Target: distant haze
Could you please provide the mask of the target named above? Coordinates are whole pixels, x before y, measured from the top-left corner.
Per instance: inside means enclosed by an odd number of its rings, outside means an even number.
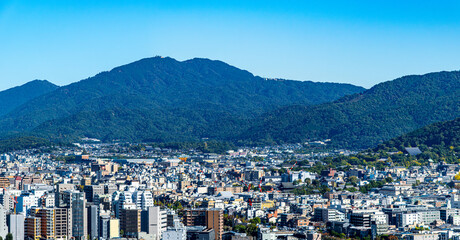
[[[58,85],[64,85],[89,77],[117,66],[155,55],[170,56],[180,60],[201,57],[220,60],[263,77],[332,82],[350,83],[368,88],[378,83],[409,74],[419,74],[436,71],[460,69],[460,14],[460,3],[456,1],[340,1],[237,1],[86,1],[35,1],[5,0],[0,2],[0,90],[23,84],[34,79],[46,79]]]

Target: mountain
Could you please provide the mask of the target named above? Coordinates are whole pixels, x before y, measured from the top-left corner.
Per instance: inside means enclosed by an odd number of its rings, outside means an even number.
[[[35,80],[27,83],[23,85],[11,88],[0,92],[0,117],[6,114],[21,105],[27,102],[32,99],[50,92],[58,88],[59,87],[45,80]]]
[[[310,168],[307,160],[301,161],[296,166],[308,166],[305,170],[318,173],[329,168],[340,169],[349,166],[374,167],[378,170],[385,170],[389,165],[404,166],[408,168],[412,166],[425,166],[433,163],[444,162],[450,164],[458,164],[460,152],[460,117],[453,120],[435,123],[418,129],[387,141],[373,148],[367,149],[356,154],[324,157],[322,160],[323,164],[317,164]],[[406,147],[418,147],[421,153],[412,155],[406,151]]]
[[[450,120],[460,116],[460,71],[442,72],[407,76],[379,84],[362,93],[346,96],[333,102],[312,106],[290,106],[278,109],[268,114],[263,115],[253,122],[251,126],[239,135],[237,139],[244,139],[248,142],[300,142],[310,139],[331,139],[335,146],[354,148],[364,148],[373,147],[384,141],[435,122]]]
[[[405,147],[417,147],[423,145],[430,147],[441,146],[446,149],[455,148],[459,149],[456,151],[460,152],[460,118],[453,119],[455,120],[436,123],[429,125],[385,142],[374,149],[374,151],[383,150],[396,150],[403,151]]]
[[[181,62],[171,58],[154,57],[140,60],[99,74],[95,76],[57,89],[49,93],[33,99],[17,108],[0,119],[0,131],[4,137],[12,134],[31,135],[59,140],[69,140],[87,136],[107,140],[117,139],[135,141],[149,140],[166,141],[196,140],[204,137],[227,138],[250,124],[251,119],[263,113],[285,106],[296,104],[306,105],[317,104],[335,100],[346,95],[364,91],[363,88],[348,84],[322,83],[262,78],[222,62],[205,59],[194,59]]]

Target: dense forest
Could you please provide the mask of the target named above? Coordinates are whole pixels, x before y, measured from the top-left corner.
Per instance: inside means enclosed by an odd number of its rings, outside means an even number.
[[[19,133],[26,133],[56,141],[73,141],[83,137],[95,137],[105,141],[119,140],[136,141],[180,141],[199,140],[203,138],[227,139],[246,128],[251,119],[263,113],[294,104],[309,105],[332,101],[344,96],[364,91],[363,88],[347,84],[323,83],[260,78],[248,72],[231,66],[222,62],[205,59],[194,59],[182,62],[169,58],[154,57],[141,60],[66,86],[61,87],[49,93],[33,99],[8,113],[0,119],[0,132],[4,136],[10,136]]]
[[[363,166],[375,167],[379,170],[389,166],[405,166],[405,167],[426,165],[430,163],[443,162],[454,164],[460,163],[460,117],[455,120],[437,123],[421,128],[409,133],[387,141],[374,148],[368,149],[359,153],[348,156],[328,157],[322,160],[323,164],[319,163],[309,168],[308,161],[298,162],[297,166],[295,170],[304,169],[314,172],[319,173],[323,170],[330,168],[339,169],[347,169],[353,166]],[[418,147],[422,153],[414,156],[407,153],[405,147]]]
[[[20,86],[14,87],[0,92],[0,116],[4,115],[23,104],[37,97],[41,96],[50,92],[58,88],[59,87],[45,80],[34,80]]]
[[[452,148],[460,148],[460,118],[455,119],[450,121],[441,122],[429,125],[409,133],[385,142],[374,149],[374,151],[378,151],[382,150],[387,151],[403,151],[406,147],[429,146],[433,148],[438,146],[448,149]],[[460,153],[460,149],[456,150]]]
[[[23,137],[17,137],[9,138],[4,140],[0,140],[0,153],[10,152],[11,151],[27,149],[45,147],[49,147],[55,144],[45,139],[31,136],[27,136]]]
[[[238,137],[248,142],[263,142],[267,143],[300,142],[310,139],[332,139],[332,143],[337,147],[356,148],[360,149],[373,147],[385,141],[429,124],[453,119],[460,116],[460,71],[434,73],[418,76],[407,76],[392,81],[381,83],[362,93],[346,96],[334,102],[311,106],[288,106],[263,115],[246,131]]]
[[[15,139],[19,136],[33,136],[53,142],[72,142],[84,137],[97,138],[107,142],[117,141],[169,143],[173,142],[201,142],[206,139],[238,145],[262,145],[303,142],[309,140],[332,139],[330,147],[337,148],[364,149],[373,147],[395,137],[433,123],[453,119],[460,116],[460,72],[456,71],[407,76],[379,84],[368,90],[348,84],[320,83],[261,78],[222,62],[205,59],[194,59],[180,62],[170,58],[153,57],[112,69],[82,81],[58,88],[50,86],[49,91],[36,96],[5,114],[0,120],[0,138],[5,140],[9,138]],[[0,97],[6,92],[0,92]]]

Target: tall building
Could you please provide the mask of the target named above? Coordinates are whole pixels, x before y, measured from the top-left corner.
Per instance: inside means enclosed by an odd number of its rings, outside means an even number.
[[[120,237],[120,223],[119,219],[114,219],[109,216],[111,215],[101,215],[100,218],[99,229],[100,235],[99,235],[101,240],[106,240]]]
[[[183,216],[184,221],[183,222],[185,226],[205,226],[206,224],[206,210],[204,209],[187,209],[186,211],[185,209]]]
[[[26,237],[32,238],[53,239],[70,239],[71,235],[70,224],[69,226],[70,218],[69,209],[63,208],[37,208],[33,207],[30,212],[30,217],[26,218]],[[38,226],[35,224],[41,224]]]
[[[72,235],[75,239],[79,239],[86,240],[87,236],[87,216],[85,213],[86,207],[86,203],[85,196],[84,192],[80,192],[75,190],[66,190],[60,194],[59,205],[61,207],[69,208],[71,213],[71,222],[72,230],[71,228]]]
[[[95,205],[89,205],[87,208],[87,218],[88,222],[87,227],[88,227],[87,231],[90,238],[91,239],[98,239],[99,235],[99,226],[100,222],[99,217],[99,206]]]
[[[13,240],[24,240],[25,238],[25,231],[24,233],[25,227],[25,220],[24,215],[16,214],[12,214],[8,216],[7,221],[8,229],[9,233],[11,233],[13,237]]]
[[[109,224],[109,237],[110,239],[115,238],[119,238],[120,236],[120,220],[118,219],[110,219]]]
[[[133,202],[132,193],[127,191],[123,191],[125,192],[115,192],[113,195],[113,199],[117,199],[113,201],[113,207],[115,214],[115,215],[117,218],[121,218],[121,211],[124,207],[125,205],[132,204]]]
[[[100,216],[99,225],[99,236],[101,239],[102,240],[108,240],[109,238],[109,233],[110,215],[102,215]]]
[[[162,233],[166,230],[167,224],[167,218],[166,211],[162,209],[159,207],[148,207],[147,210],[143,210],[141,213],[141,231],[153,236],[155,237],[153,238],[158,240],[162,238]]]
[[[65,191],[69,190],[73,190],[75,189],[75,185],[73,184],[57,184],[55,192],[55,203],[56,207],[65,207],[63,206],[59,206],[63,204],[63,203],[61,204],[62,199],[61,194]]]
[[[86,185],[88,186],[84,186],[84,190],[86,198],[88,202],[94,202],[94,197],[97,195],[103,195],[104,193],[104,186],[102,185]]]
[[[211,209],[206,211],[206,227],[215,231],[215,236],[217,240],[221,240],[222,239],[223,229],[223,224],[224,226],[223,219],[223,211],[220,209]]]
[[[221,240],[223,231],[223,211],[220,209],[208,209],[210,210],[202,209],[189,209],[184,211],[184,226],[204,226],[210,229],[214,229],[216,239]]]
[[[71,221],[71,217],[69,209],[63,208],[55,208],[55,226],[56,231],[55,234],[56,238],[59,238],[70,239],[72,235]]]
[[[14,206],[14,201],[13,203],[12,196],[6,191],[3,192],[5,193],[0,194],[0,203],[6,211],[7,210],[13,210]]]
[[[25,239],[30,240],[40,240],[42,236],[41,235],[42,231],[41,230],[41,219],[37,217],[27,217],[25,220],[24,227],[25,235]]]
[[[0,204],[0,238],[1,236],[4,240],[8,232],[8,228],[6,222],[7,224],[7,218],[6,214],[7,212]]]
[[[141,210],[137,209],[122,209],[121,212],[120,224],[120,228],[123,232],[125,236],[130,237],[134,237],[136,238],[141,230]]]
[[[134,203],[135,203],[138,209],[147,210],[148,207],[153,207],[154,205],[153,197],[151,192],[149,191],[137,191],[132,194],[133,202]]]

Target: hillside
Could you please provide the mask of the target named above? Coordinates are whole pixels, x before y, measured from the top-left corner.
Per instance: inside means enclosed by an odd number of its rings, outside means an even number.
[[[45,80],[34,80],[20,86],[14,87],[0,92],[0,117],[6,114],[21,105],[27,102],[32,99],[50,92],[58,88],[59,87]]]
[[[453,149],[457,148],[457,152],[460,152],[460,117],[450,121],[441,122],[429,125],[398,137],[387,141],[375,148],[374,151],[384,150],[387,151],[404,151],[404,147],[418,147],[422,146],[433,147],[437,146],[441,147],[445,149]]]
[[[290,106],[276,110],[255,120],[251,127],[242,133],[238,138],[245,140],[249,143],[254,142],[263,142],[267,143],[278,142],[300,142],[309,139],[323,139],[330,138],[335,146],[354,148],[364,148],[373,147],[384,141],[435,122],[450,120],[460,116],[460,72],[454,71],[452,72],[442,72],[419,75],[406,76],[392,81],[381,83],[362,93],[344,97],[336,101],[315,106]]]
[[[347,84],[317,83],[307,81],[273,80],[257,77],[248,72],[231,66],[222,62],[205,59],[194,59],[182,62],[169,58],[154,57],[145,59],[119,67],[73,84],[59,88],[52,92],[27,102],[3,117],[0,121],[0,131],[4,136],[17,133],[22,134],[32,134],[41,137],[62,140],[70,140],[86,136],[109,140],[118,139],[136,141],[151,139],[162,141],[171,140],[180,141],[184,139],[198,139],[205,137],[227,138],[249,124],[249,120],[265,112],[294,104],[308,105],[322,103],[335,100],[346,95],[362,92],[363,88]]]
[[[349,166],[374,167],[382,171],[390,165],[403,166],[407,167],[414,166],[422,166],[438,162],[445,162],[451,164],[458,164],[460,152],[460,117],[453,120],[435,123],[424,127],[384,142],[376,147],[371,149],[367,149],[356,154],[327,157],[321,160],[325,164],[317,164],[312,167],[309,164],[308,160],[298,162],[296,170],[305,169],[305,170],[319,173],[323,170],[331,168],[336,169],[340,169]],[[417,147],[421,150],[420,154],[414,155],[408,154],[405,147]],[[295,163],[292,160],[291,164]]]

